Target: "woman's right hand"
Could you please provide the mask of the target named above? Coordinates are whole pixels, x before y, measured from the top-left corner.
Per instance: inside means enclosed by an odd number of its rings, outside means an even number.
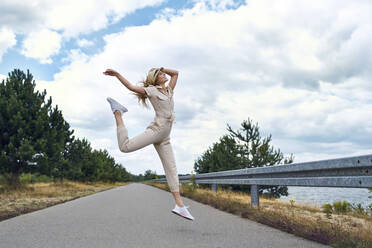
[[[111,69],[107,69],[104,73],[103,71],[103,74],[111,76],[117,76],[120,74],[116,71]]]

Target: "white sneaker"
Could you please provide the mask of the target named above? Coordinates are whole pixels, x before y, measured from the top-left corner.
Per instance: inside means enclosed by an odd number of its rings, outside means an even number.
[[[113,113],[117,110],[121,112],[122,113],[129,111],[126,109],[128,108],[126,108],[119,103],[115,100],[112,98],[108,97],[107,100],[110,104],[111,108],[113,112]]]
[[[171,211],[174,213],[183,217],[187,219],[194,220],[194,217],[189,213],[190,212],[186,209],[190,207],[188,206],[180,207],[176,204],[173,210]]]

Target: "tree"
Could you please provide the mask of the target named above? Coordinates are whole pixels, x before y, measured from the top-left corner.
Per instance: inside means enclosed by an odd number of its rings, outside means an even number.
[[[75,139],[72,135],[74,131],[70,130],[70,126],[64,119],[61,111],[59,110],[58,105],[50,111],[50,114],[48,124],[46,140],[46,145],[43,154],[37,160],[37,165],[35,170],[49,176],[53,177],[55,182],[58,178],[62,182],[64,177],[66,177],[68,168],[70,166],[69,162],[66,157],[67,153],[67,149],[69,145]]]
[[[144,180],[147,180],[156,179],[157,177],[156,171],[147,170],[145,171]]]
[[[259,129],[258,123],[254,124],[248,117],[248,120],[244,120],[241,124],[240,130],[234,131],[229,124],[227,129],[229,132],[231,137],[237,140],[239,153],[242,160],[242,168],[264,167],[268,166],[272,166],[278,164],[288,164],[293,162],[294,158],[292,154],[288,157],[284,158],[284,157],[280,149],[275,149],[270,143],[272,139],[271,134],[264,138],[261,137]],[[285,186],[260,186],[260,194],[266,189],[270,195],[276,197],[280,197],[280,195],[288,196],[288,188]]]
[[[208,148],[206,152],[195,162],[194,167],[195,172],[200,173],[204,173],[220,171],[237,169],[241,168],[241,164],[242,164],[239,152],[237,145],[236,140],[228,135],[223,135],[219,140],[219,141],[213,144],[212,147]]]
[[[92,150],[90,144],[86,139],[76,140],[72,135],[74,131],[70,129],[70,125],[65,121],[62,114],[57,105],[52,109],[52,98],[46,99],[46,91],[40,92],[35,90],[35,81],[27,69],[27,75],[20,70],[16,69],[8,74],[8,78],[0,83],[0,172],[10,186],[16,187],[20,186],[19,176],[22,172],[43,174],[54,178],[54,182],[58,179],[62,182],[64,178],[81,181],[95,181],[99,180],[108,181],[128,181],[133,179],[133,175],[129,173],[110,156],[106,150]]]
[[[293,154],[289,157],[285,158],[279,149],[275,149],[270,144],[272,138],[271,135],[264,138],[261,137],[258,124],[253,124],[251,120],[249,119],[242,121],[240,129],[235,131],[227,123],[227,129],[229,134],[223,136],[218,142],[213,144],[201,157],[197,159],[194,165],[195,172],[202,173],[228,170],[248,168],[271,166],[277,164],[287,164],[293,162]],[[280,197],[280,195],[288,195],[288,190],[286,186],[277,186],[260,186],[260,194],[265,190],[267,190],[269,194],[275,197]],[[240,185],[232,185],[232,190],[241,190],[246,191],[250,190],[250,186]]]
[[[87,180],[87,176],[93,172],[90,167],[91,163],[91,159],[92,149],[88,140],[84,138],[85,139],[79,140],[81,139],[76,139],[68,145],[66,157],[72,165],[67,173],[67,177],[72,180],[83,181]]]
[[[125,167],[124,167],[119,164],[115,164],[114,171],[115,178],[116,180],[125,182],[128,181],[133,181],[134,177],[132,174],[127,171]]]
[[[53,111],[51,106],[52,102],[51,97],[46,101],[46,91],[40,92],[35,90],[36,85],[32,75],[27,69],[27,75],[20,70],[16,69],[8,74],[8,78],[2,81],[0,85],[0,173],[4,173],[11,186],[16,187],[20,186],[19,175],[23,172],[28,172],[35,169],[34,164],[35,160],[43,156],[50,143],[57,147],[51,154],[55,155],[63,151],[64,141],[71,139],[66,137],[72,134],[67,123],[63,122],[57,108]],[[62,135],[61,130],[65,131]]]
[[[133,175],[126,171],[126,169],[119,164],[116,163],[113,157],[108,154],[107,150],[93,150],[90,143],[87,139],[83,138],[82,140],[76,139],[68,145],[66,156],[66,159],[70,165],[66,172],[66,177],[71,180],[86,181],[103,181],[107,182],[122,181],[128,181],[133,180]]]

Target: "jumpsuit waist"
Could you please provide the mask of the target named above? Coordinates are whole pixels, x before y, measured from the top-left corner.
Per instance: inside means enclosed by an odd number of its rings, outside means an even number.
[[[168,129],[169,127],[170,129],[173,124],[173,122],[175,118],[175,114],[173,114],[169,116],[156,115],[153,122],[146,128],[149,128],[153,130],[156,131],[162,130],[164,128]]]
[[[174,121],[176,116],[175,115],[173,112],[172,114],[168,116],[158,115],[155,116],[155,120],[160,120],[158,119],[165,120],[171,122],[173,122]]]

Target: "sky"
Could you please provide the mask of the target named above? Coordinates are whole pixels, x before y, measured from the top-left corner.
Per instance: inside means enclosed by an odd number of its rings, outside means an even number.
[[[372,2],[365,0],[344,1],[340,0],[250,0],[244,1],[222,0],[185,0],[177,1],[155,0],[58,0],[1,0],[0,5],[0,79],[5,79],[12,69],[29,70],[34,77],[37,91],[47,90],[47,95],[52,97],[54,105],[58,105],[77,138],[87,138],[94,149],[106,149],[115,160],[133,174],[143,173],[149,169],[159,174],[165,174],[161,162],[152,145],[131,153],[123,153],[118,149],[115,121],[106,97],[113,97],[129,109],[123,116],[130,138],[143,132],[154,119],[154,110],[141,107],[136,98],[115,78],[102,74],[108,68],[116,70],[133,84],[139,83],[151,67],[164,67],[180,71],[174,94],[176,119],[171,134],[171,141],[176,158],[178,174],[192,173],[195,160],[223,135],[227,134],[227,124],[238,130],[243,121],[249,118],[259,125],[262,137],[272,134],[272,145],[286,156],[294,155],[294,162],[301,162],[368,154],[372,154],[372,47]]]

